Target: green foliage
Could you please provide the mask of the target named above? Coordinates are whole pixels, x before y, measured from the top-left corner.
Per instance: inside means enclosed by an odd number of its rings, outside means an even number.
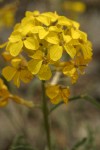
[[[71,150],[80,150],[81,147],[82,149],[83,150],[97,150],[95,143],[95,139],[94,138],[93,133],[90,128],[86,129],[88,130],[88,136],[85,138],[84,138],[76,143],[72,148]]]
[[[86,142],[84,146],[84,150],[97,150],[95,143],[94,135],[92,130],[88,127],[87,129],[88,131],[88,137]]]
[[[23,135],[19,135],[21,136],[16,137],[13,142],[11,148],[8,150],[33,150],[30,144],[29,145],[26,139]]]
[[[88,138],[83,138],[83,139],[77,142],[71,150],[77,150],[86,143],[87,139]]]

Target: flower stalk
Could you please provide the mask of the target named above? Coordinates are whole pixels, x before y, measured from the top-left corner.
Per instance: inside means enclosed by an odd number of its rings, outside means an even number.
[[[42,81],[42,96],[43,108],[42,106],[43,110],[44,122],[44,124],[46,132],[47,141],[48,149],[51,150],[51,144],[50,133],[50,129],[48,117],[48,111],[49,113],[48,109],[46,97],[45,90],[45,81]]]

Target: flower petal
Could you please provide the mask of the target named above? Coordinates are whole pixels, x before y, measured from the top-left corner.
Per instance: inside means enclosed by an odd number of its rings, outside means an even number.
[[[21,41],[22,37],[20,33],[16,32],[12,33],[13,34],[9,37],[9,41],[13,43],[14,41],[14,43],[20,41]]]
[[[2,98],[4,99],[0,100],[0,107],[3,107],[7,105],[8,103],[8,98]]]
[[[69,88],[63,88],[61,91],[62,98],[65,103],[69,102],[68,101],[68,98],[70,94],[70,92]]]
[[[49,80],[51,78],[52,74],[49,66],[47,65],[49,64],[43,64],[40,69],[39,73],[38,74],[39,79],[42,80]]]
[[[54,32],[50,32],[46,37],[45,39],[47,39],[45,40],[52,44],[58,44],[59,43],[59,39],[57,33]]]
[[[74,58],[76,54],[76,50],[73,45],[65,45],[64,47],[66,51],[72,59],[73,58]]]
[[[51,99],[55,98],[59,93],[59,85],[48,85],[46,89],[46,95]]]
[[[25,83],[31,82],[29,81],[32,80],[33,76],[28,70],[21,70],[20,73],[20,79]]]
[[[0,48],[4,48],[7,44],[9,42],[4,42],[6,43],[0,44]]]
[[[36,17],[36,21],[37,20],[43,24],[47,26],[51,25],[50,24],[50,18],[46,16],[42,15],[38,15],[40,16]]]
[[[37,74],[38,73],[40,69],[42,64],[42,60],[35,60],[33,59],[28,62],[28,67],[29,71],[33,74]]]
[[[16,69],[12,67],[8,66],[4,68],[2,72],[3,76],[5,77],[7,81],[10,81],[14,76],[16,72]]]
[[[24,42],[25,47],[28,49],[33,50],[37,50],[39,48],[39,44],[38,40],[33,37],[28,37]]]
[[[50,58],[54,61],[55,61],[59,60],[62,56],[63,50],[62,46],[56,45],[54,45],[50,47]]]
[[[23,42],[21,41],[14,43],[10,43],[10,45],[9,45],[7,50],[10,51],[10,54],[15,57],[16,56],[21,52],[23,46]]]
[[[17,71],[13,79],[15,85],[18,87],[20,86],[20,73],[21,72]]]

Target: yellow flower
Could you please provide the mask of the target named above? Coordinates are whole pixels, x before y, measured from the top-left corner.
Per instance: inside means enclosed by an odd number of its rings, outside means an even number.
[[[9,91],[7,87],[4,83],[2,79],[0,77],[0,107],[3,107],[7,105],[10,99],[19,104],[22,104],[28,107],[33,107],[33,103],[30,101],[31,102],[26,101],[23,99],[15,95],[12,95]]]
[[[27,37],[27,35],[22,35],[20,32],[16,31],[14,32],[13,32],[9,39],[9,41],[7,45],[6,50],[10,52],[11,55],[15,57],[16,56],[20,54],[23,49],[24,45],[25,47],[26,48],[30,50],[37,50],[39,47],[39,43],[37,37],[33,36]]]
[[[46,89],[46,94],[50,99],[53,104],[57,104],[61,101],[63,100],[66,104],[68,101],[68,97],[69,99],[70,92],[68,87],[63,87],[59,85],[48,85]]]
[[[13,79],[15,86],[16,84],[19,88],[20,84],[20,80],[21,80],[26,83],[30,81],[31,80],[33,76],[32,75],[29,71],[27,67],[27,62],[21,58],[15,58],[17,59],[13,59],[12,62],[11,60],[12,66],[8,66],[4,68],[2,72],[3,76],[8,80],[6,81],[9,81]]]
[[[38,50],[32,57],[34,59],[31,59],[28,63],[28,68],[33,75],[36,75],[37,73],[37,77],[38,76],[40,80],[49,80],[50,79],[52,75],[51,70],[49,66],[49,62],[48,58],[46,58],[44,53],[43,52]]]
[[[9,94],[10,94],[6,85],[4,84],[2,79],[0,77],[0,107],[2,107],[8,104],[8,100]]]
[[[63,69],[64,76],[65,75],[71,78],[71,82],[74,83],[77,81],[79,74],[84,74],[84,69],[85,69],[87,65],[90,60],[89,59],[85,59],[82,57],[83,56],[79,54],[76,58],[70,61],[65,63]]]

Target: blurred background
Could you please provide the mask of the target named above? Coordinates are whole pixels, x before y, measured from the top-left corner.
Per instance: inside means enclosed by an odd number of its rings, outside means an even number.
[[[24,17],[26,9],[30,11],[39,10],[40,12],[49,11],[56,11],[59,15],[63,15],[79,22],[81,30],[85,31],[88,35],[88,39],[92,42],[93,46],[93,59],[89,65],[86,70],[86,74],[83,76],[81,76],[76,84],[72,86],[72,95],[77,95],[86,93],[94,97],[97,102],[100,102],[100,0],[40,0],[0,0],[0,43],[6,42],[13,29],[14,25]],[[81,100],[76,100],[78,101],[69,102],[68,105],[61,105],[58,109],[53,112],[50,117],[51,131],[52,142],[54,150],[77,150],[72,148],[78,141],[86,141],[83,145],[78,148],[78,150],[100,150],[100,108],[97,108],[92,104],[87,101]],[[24,106],[19,105],[14,103],[15,102],[10,102],[9,105],[3,108],[0,108],[0,150],[9,150],[12,144],[14,139],[19,136],[23,136],[28,143],[32,145],[33,149],[44,150],[46,141],[44,132],[43,123],[43,119],[42,115],[41,110],[37,109],[29,109]],[[22,84],[18,90],[12,83],[8,83],[5,81],[9,88],[12,93],[17,95],[17,94],[28,100],[33,100],[36,104],[41,103],[41,85],[38,79],[34,79],[30,84],[26,85]],[[2,57],[0,55],[0,73],[1,75],[1,70],[4,66],[5,63]],[[49,101],[49,105],[51,105]]]

